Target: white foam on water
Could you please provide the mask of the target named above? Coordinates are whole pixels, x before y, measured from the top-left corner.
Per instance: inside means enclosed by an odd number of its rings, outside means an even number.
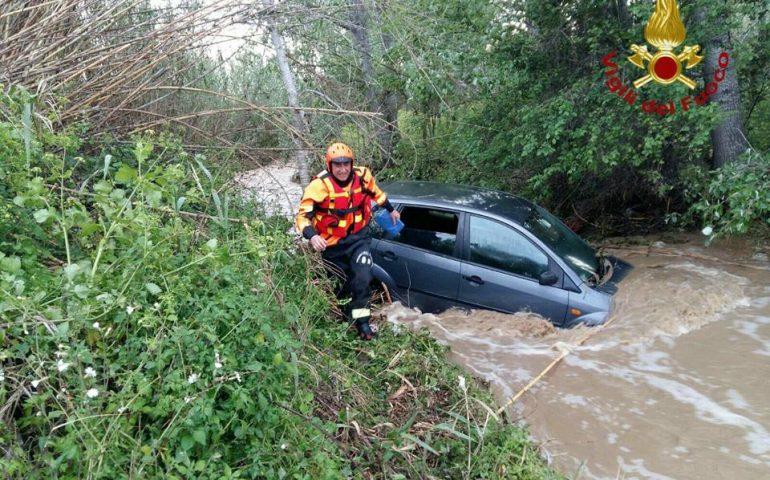
[[[760,348],[752,351],[752,353],[763,356],[770,356],[770,339],[760,334],[760,329],[770,324],[770,317],[766,323],[764,317],[752,317],[746,319],[736,320],[735,323],[738,332],[754,340],[760,344]]]
[[[595,360],[588,360],[572,355],[564,359],[569,365],[615,377],[633,384],[643,382],[668,394],[679,402],[691,406],[699,419],[708,423],[735,427],[745,431],[744,437],[751,453],[758,455],[770,453],[770,434],[761,424],[744,416],[734,412],[686,384],[647,372],[641,373],[628,368],[611,366]]]
[[[770,433],[760,424],[742,415],[738,414],[719,404],[710,398],[687,385],[671,380],[652,375],[647,375],[643,378],[650,385],[667,393],[680,402],[687,404],[693,407],[698,417],[702,420],[713,424],[737,427],[745,431],[745,438],[751,452],[758,455],[770,452]]]
[[[740,455],[738,458],[743,461],[750,464],[756,465],[760,465],[768,462],[763,462],[757,458],[751,457],[744,455]]]
[[[729,389],[726,393],[727,393],[728,401],[733,407],[740,409],[749,409],[750,407],[749,403],[747,402],[739,392],[733,389]]]
[[[625,473],[635,473],[640,475],[649,480],[676,480],[672,477],[654,472],[645,467],[644,459],[634,459],[627,463],[622,457],[618,457],[617,460],[621,470]],[[617,478],[629,478],[625,475]]]
[[[625,350],[636,354],[637,361],[630,362],[630,366],[637,370],[649,372],[664,373],[672,373],[672,368],[668,365],[661,365],[660,363],[670,360],[670,355],[664,352],[657,350],[649,350],[645,344],[627,347]]]
[[[512,376],[512,379],[518,383],[529,382],[533,377],[533,373],[523,368],[520,367],[509,371]]]
[[[561,398],[562,403],[572,407],[584,407],[588,405],[586,398],[582,396],[573,394],[562,394],[560,398]]]

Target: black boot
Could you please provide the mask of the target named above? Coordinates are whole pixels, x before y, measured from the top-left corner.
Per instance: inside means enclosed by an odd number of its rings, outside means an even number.
[[[372,330],[369,324],[369,317],[367,316],[356,320],[355,324],[360,338],[366,341],[370,341],[374,338],[375,334]]]

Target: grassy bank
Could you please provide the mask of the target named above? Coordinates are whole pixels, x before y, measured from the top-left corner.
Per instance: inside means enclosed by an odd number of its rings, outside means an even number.
[[[0,444],[3,448],[0,469],[7,478],[499,478],[552,478],[523,432],[494,417],[490,394],[447,362],[442,348],[426,335],[384,329],[375,343],[362,343],[334,319],[327,286],[313,256],[304,254],[286,232],[287,222],[260,220],[255,209],[222,191],[210,159],[185,153],[173,139],[148,133],[127,147],[84,146],[75,132],[55,133],[36,123],[23,91],[3,97],[0,124],[0,245]]]

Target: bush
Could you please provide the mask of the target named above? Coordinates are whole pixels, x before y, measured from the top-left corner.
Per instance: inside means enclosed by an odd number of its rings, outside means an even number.
[[[458,370],[448,365],[438,344],[424,335],[397,336],[387,328],[364,359],[343,325],[329,324],[328,282],[316,280],[314,258],[297,252],[285,220],[256,218],[253,207],[231,199],[201,156],[188,156],[174,139],[149,132],[135,139],[132,148],[105,148],[111,154],[78,155],[79,137],[37,130],[28,120],[32,98],[18,91],[0,102],[5,121],[0,126],[0,150],[7,160],[2,171],[0,246],[0,413],[2,417],[0,469],[10,478],[309,478],[361,477],[361,471],[380,472],[382,476],[458,476],[466,471],[468,454],[478,459],[471,466],[474,478],[501,476],[515,468],[520,475],[549,475],[531,448],[522,454],[527,437],[514,427],[490,420],[486,409],[469,401],[475,396],[489,403],[489,395],[471,384],[468,391],[455,387]],[[394,378],[409,378],[422,393],[409,405],[411,417],[393,418],[388,398]],[[435,427],[427,429],[417,418],[430,419]],[[391,359],[401,350],[402,363],[396,366]],[[353,428],[376,435],[348,435]],[[483,430],[470,418],[485,418]]]
[[[685,192],[692,204],[684,219],[699,222],[703,225],[703,233],[709,237],[709,241],[719,235],[767,234],[770,224],[770,159],[757,154],[751,154],[748,158],[726,165],[722,168],[708,173],[695,169],[688,172],[688,182]]]

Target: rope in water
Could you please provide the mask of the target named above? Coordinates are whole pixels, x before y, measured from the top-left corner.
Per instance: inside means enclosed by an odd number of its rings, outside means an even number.
[[[612,323],[618,317],[612,317],[610,320],[600,326],[593,329],[581,338],[578,342],[573,345],[569,346],[560,341],[550,347],[559,350],[560,355],[556,358],[538,375],[534,378],[524,387],[514,395],[502,406],[495,412],[498,416],[507,408],[515,403],[519,398],[536,384],[570,353],[572,348],[583,345],[590,338],[601,331]]]

